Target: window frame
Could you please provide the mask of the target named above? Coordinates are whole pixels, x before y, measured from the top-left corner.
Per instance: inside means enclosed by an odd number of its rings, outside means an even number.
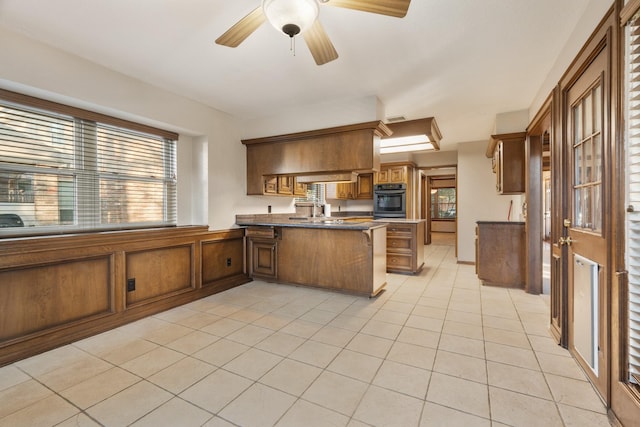
[[[61,117],[73,124],[76,135],[73,144],[74,157],[73,166],[69,168],[46,167],[4,162],[0,167],[9,176],[15,170],[16,176],[37,175],[44,177],[48,174],[59,177],[69,176],[73,181],[73,218],[71,225],[59,216],[55,225],[39,225],[35,227],[0,227],[0,238],[8,238],[28,236],[44,236],[54,234],[65,234],[168,227],[177,226],[177,148],[178,134],[150,126],[14,92],[0,89],[0,102],[7,107],[34,113],[43,117],[48,115]],[[93,183],[83,188],[93,188],[93,193],[98,194],[103,178],[110,174],[98,171],[97,162],[95,170],[85,169],[86,165],[78,165],[84,153],[93,143],[95,150],[100,142],[96,132],[101,128],[111,130],[120,135],[130,135],[155,141],[161,157],[163,176],[151,178],[117,175],[113,176],[124,183],[148,181],[157,189],[162,185],[161,202],[162,219],[149,221],[104,223],[100,215],[100,199],[96,196],[90,201],[78,195],[78,182],[84,174],[93,174],[94,178]],[[92,210],[93,219],[86,217],[79,218],[82,209],[87,207]],[[93,129],[94,139],[81,137],[88,128]],[[65,179],[56,181],[56,190]],[[7,188],[11,179],[7,177]],[[17,203],[7,200],[6,204]],[[65,196],[57,192],[58,197]]]

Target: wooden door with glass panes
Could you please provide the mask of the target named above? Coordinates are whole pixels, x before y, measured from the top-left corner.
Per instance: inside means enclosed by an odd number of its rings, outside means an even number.
[[[566,246],[568,330],[568,346],[603,398],[608,399],[608,355],[609,351],[608,336],[609,320],[608,315],[609,293],[607,263],[607,221],[604,215],[608,197],[608,185],[605,146],[610,143],[606,125],[610,122],[610,112],[604,107],[610,105],[608,99],[609,57],[610,51],[606,43],[597,46],[586,64],[577,73],[569,86],[563,89],[566,128],[564,152],[567,156],[566,171],[562,176],[568,218],[563,218],[564,235],[559,238],[559,244]]]

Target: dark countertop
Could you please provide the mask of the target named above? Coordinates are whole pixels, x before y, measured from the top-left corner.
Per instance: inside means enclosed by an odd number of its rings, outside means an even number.
[[[310,228],[336,229],[355,230],[365,230],[382,227],[386,227],[386,223],[370,221],[357,221],[358,217],[317,217],[313,218],[292,214],[257,214],[253,215],[236,215],[236,224],[239,226],[266,226]],[[355,221],[345,220],[348,218]]]
[[[394,223],[398,223],[415,224],[422,222],[426,222],[426,219],[417,219],[395,218],[382,218],[380,219],[373,220],[376,222]]]
[[[480,224],[490,224],[509,225],[524,225],[525,223],[526,222],[512,221],[478,221],[475,223]]]

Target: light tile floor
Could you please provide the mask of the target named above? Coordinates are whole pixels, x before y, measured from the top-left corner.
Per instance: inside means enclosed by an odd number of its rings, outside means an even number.
[[[165,312],[76,343],[0,368],[0,426],[324,426],[609,426],[605,408],[569,352],[554,344],[547,330],[548,308],[544,298],[519,291],[481,286],[471,265],[457,265],[452,245],[430,245],[425,252],[426,267],[419,276],[389,275],[387,290],[375,299],[257,281]]]

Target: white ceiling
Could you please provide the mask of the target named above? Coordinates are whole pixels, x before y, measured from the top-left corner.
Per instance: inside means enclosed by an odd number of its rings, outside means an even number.
[[[302,39],[297,40],[295,56],[289,51],[289,39],[266,23],[235,49],[217,45],[213,41],[238,20],[260,4],[258,0],[0,0],[0,26],[23,34],[138,79],[193,99],[243,119],[253,119],[273,114],[274,110],[376,95],[385,106],[386,117],[403,116],[409,119],[435,116],[444,136],[443,145],[454,147],[454,143],[485,139],[492,133],[496,114],[528,108],[590,0],[413,0],[406,17],[402,19],[320,5],[320,19],[340,56],[337,60],[321,66],[316,65]]]

